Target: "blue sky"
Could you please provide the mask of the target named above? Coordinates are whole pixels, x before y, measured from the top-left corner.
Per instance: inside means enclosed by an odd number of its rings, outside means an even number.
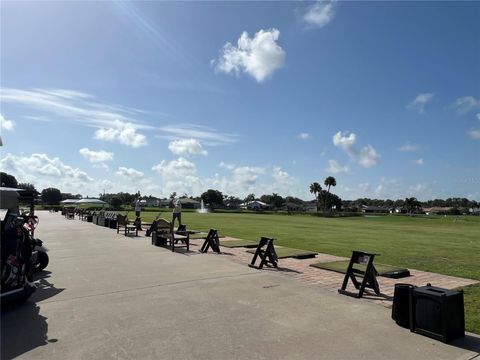
[[[416,197],[420,199],[466,197],[480,201],[480,3],[476,2],[338,2],[38,2],[1,2],[1,168],[21,181],[34,183],[39,190],[53,185],[65,192],[94,196],[104,192],[128,191],[165,197],[174,192],[197,196],[211,187],[239,197],[276,193],[310,199],[309,184],[334,175],[338,185],[332,190],[343,199]]]

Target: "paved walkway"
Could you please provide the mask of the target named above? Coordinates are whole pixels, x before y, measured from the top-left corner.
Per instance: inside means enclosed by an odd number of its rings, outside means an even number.
[[[2,309],[1,326],[1,359],[196,359],[309,359],[470,360],[479,357],[480,337],[471,334],[447,344],[413,333],[396,325],[390,318],[390,310],[370,302],[339,295],[323,287],[308,284],[307,270],[319,274],[321,270],[306,267],[304,280],[295,279],[300,273],[285,271],[260,271],[249,268],[241,257],[246,255],[203,255],[194,250],[186,255],[153,246],[147,237],[126,237],[112,230],[76,220],[68,220],[58,215],[39,211],[40,223],[37,234],[50,249],[50,265],[37,277],[38,289],[26,303],[15,307]],[[290,260],[281,260],[281,266],[291,269]],[[336,280],[332,279],[332,288],[337,286]]]

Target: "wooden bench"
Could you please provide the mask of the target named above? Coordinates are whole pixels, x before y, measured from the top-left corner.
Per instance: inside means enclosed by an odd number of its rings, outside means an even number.
[[[174,224],[164,219],[158,219],[155,225],[151,224],[155,227],[152,232],[152,244],[157,246],[168,247],[174,252],[176,248],[186,248],[187,251],[189,251],[189,231],[182,232],[178,232],[174,230]]]
[[[122,228],[124,232],[125,237],[126,236],[132,232],[135,231],[135,236],[138,236],[138,229],[137,225],[133,224],[130,224],[128,219],[126,215],[125,216],[118,213],[117,218],[117,233],[119,233]]]
[[[65,217],[68,219],[74,219],[75,217],[75,213],[74,209],[67,209],[65,213]]]

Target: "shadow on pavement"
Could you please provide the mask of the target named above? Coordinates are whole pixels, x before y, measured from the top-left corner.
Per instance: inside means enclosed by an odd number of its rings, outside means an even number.
[[[48,337],[48,329],[47,318],[40,314],[40,307],[35,303],[56,295],[64,290],[55,288],[47,279],[49,276],[50,272],[44,271],[37,275],[36,285],[37,289],[30,299],[23,303],[13,304],[9,306],[2,307],[1,312],[1,327],[0,340],[1,346],[0,359],[12,359],[40,346],[44,346],[49,342]],[[51,343],[56,340],[50,340]]]
[[[60,293],[66,289],[59,289],[54,287],[54,285],[47,280],[50,276],[51,272],[47,271],[43,271],[35,275],[35,282],[37,289],[35,293],[31,296],[31,301],[38,302],[47,299]]]
[[[12,359],[33,349],[48,344],[47,339],[48,325],[46,321],[47,318],[39,314],[40,307],[30,300],[20,305],[14,305],[2,310],[1,329],[1,359]]]
[[[480,354],[480,336],[476,335],[473,335],[465,334],[465,336],[466,337],[457,339],[449,343],[449,345],[457,347],[466,350],[476,352]]]

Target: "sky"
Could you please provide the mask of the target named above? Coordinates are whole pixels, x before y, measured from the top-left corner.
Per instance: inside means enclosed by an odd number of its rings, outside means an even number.
[[[122,191],[166,198],[172,193],[196,196],[211,188],[243,199],[247,194],[273,194],[312,199],[308,185],[333,175],[338,183],[332,191],[343,199],[372,198],[383,199],[464,197],[480,201],[480,2],[346,2],[342,1],[248,2],[26,2],[1,1],[0,126],[2,140],[0,170],[15,176],[19,182],[33,183],[38,190],[53,186],[64,192],[91,196]]]

